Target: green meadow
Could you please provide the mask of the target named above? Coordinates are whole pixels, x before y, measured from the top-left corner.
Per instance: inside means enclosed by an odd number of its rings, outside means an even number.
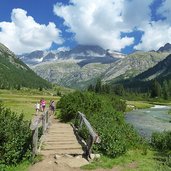
[[[45,99],[47,103],[46,107],[49,107],[49,103],[51,99],[55,100],[56,103],[60,98],[59,96],[54,96],[54,92],[52,91],[47,91],[43,90],[43,91],[34,90],[30,90],[26,89],[27,90],[18,90],[20,91],[14,90],[0,90],[0,100],[4,106],[11,109],[12,111],[18,113],[16,114],[20,114],[23,113],[26,120],[31,120],[35,113],[35,106],[36,102],[39,102],[41,98],[43,98]]]

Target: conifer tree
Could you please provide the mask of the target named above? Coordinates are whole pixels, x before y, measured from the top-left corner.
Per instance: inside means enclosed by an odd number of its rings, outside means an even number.
[[[162,91],[161,86],[157,80],[154,80],[152,84],[151,92],[151,96],[152,98],[156,97],[160,97],[162,93]]]
[[[167,81],[165,80],[163,83],[163,96],[166,101],[169,97],[169,90]]]
[[[98,79],[95,86],[95,91],[96,93],[100,93],[101,91],[102,86],[101,81],[102,80]]]

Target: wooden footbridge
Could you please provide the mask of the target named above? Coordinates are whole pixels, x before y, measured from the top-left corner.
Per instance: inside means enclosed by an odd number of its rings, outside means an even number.
[[[83,155],[88,159],[90,156],[93,143],[95,143],[100,142],[99,137],[90,124],[86,118],[85,115],[80,112],[79,111],[76,120],[77,126],[73,124],[69,125],[71,124],[62,123],[52,115],[51,115],[50,111],[45,111],[40,117],[36,117],[32,122],[30,128],[32,131],[32,139],[33,137],[32,144],[33,156],[40,154],[44,156],[59,155]],[[89,135],[87,140],[83,140],[79,135],[79,131],[82,127],[84,124],[89,133]]]

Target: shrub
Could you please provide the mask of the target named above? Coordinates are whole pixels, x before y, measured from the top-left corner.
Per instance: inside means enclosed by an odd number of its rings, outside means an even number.
[[[131,126],[126,123],[124,117],[123,113],[125,102],[106,95],[96,95],[95,93],[85,92],[83,93],[79,92],[75,92],[62,97],[58,105],[61,109],[61,113],[60,118],[64,121],[70,121],[75,118],[78,111],[80,111],[85,114],[87,118],[93,127],[99,134],[101,139],[101,143],[94,145],[93,149],[101,153],[111,157],[115,157],[125,152],[130,148],[139,146],[141,139]],[[83,137],[87,137],[87,133],[84,126],[80,132]],[[119,109],[121,111],[115,111]]]
[[[62,97],[59,102],[58,101],[57,107],[61,108],[61,112],[60,119],[65,122],[71,121],[71,120],[75,118],[78,111],[80,111],[84,113],[88,116],[92,114],[92,112],[96,112],[101,111],[102,107],[102,104],[100,100],[95,94],[96,93],[92,93],[86,92],[87,93],[82,93],[78,91],[77,92],[71,93]]]
[[[164,151],[168,151],[171,150],[171,142],[170,144],[171,140],[171,132],[169,131],[164,131],[166,132],[163,132],[159,133],[161,132],[156,132],[152,134],[151,141],[152,146],[158,150],[164,152]]]
[[[0,165],[7,165],[16,164],[20,162],[20,161],[29,157],[30,157],[31,153],[30,151],[31,147],[30,148],[31,140],[31,132],[29,128],[29,122],[23,120],[23,115],[17,116],[17,114],[10,111],[10,109],[4,108],[1,104],[0,107],[0,154]]]
[[[110,157],[115,157],[125,152],[129,149],[133,147],[137,147],[141,139],[131,126],[129,124],[125,123],[122,113],[114,111],[108,112],[110,111],[106,112],[102,112],[95,115],[90,119],[90,121],[95,129],[96,129],[101,139],[101,143],[94,146],[94,149]]]

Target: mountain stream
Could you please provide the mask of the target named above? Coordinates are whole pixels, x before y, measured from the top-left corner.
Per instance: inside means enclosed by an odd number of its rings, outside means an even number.
[[[165,130],[166,131],[171,131],[171,114],[168,114],[169,109],[171,109],[171,105],[170,107],[168,106],[154,105],[156,106],[146,109],[134,110],[130,112],[127,112],[125,116],[127,123],[128,123],[132,124],[137,131],[144,137],[148,139],[150,138],[152,133],[155,132],[161,132]]]

